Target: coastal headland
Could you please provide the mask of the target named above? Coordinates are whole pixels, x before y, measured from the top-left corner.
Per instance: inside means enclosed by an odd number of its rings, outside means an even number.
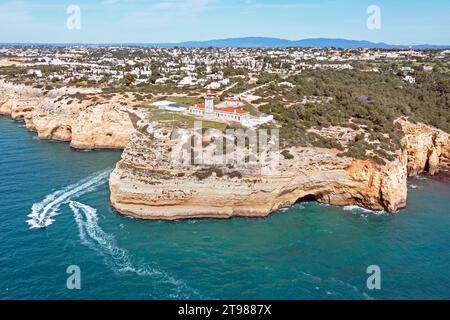
[[[171,220],[197,218],[262,217],[300,201],[313,200],[325,204],[340,206],[353,205],[394,214],[408,204],[407,178],[422,174],[448,178],[450,170],[450,93],[449,50],[436,50],[304,48],[172,48],[93,46],[5,46],[1,48],[0,85],[0,114],[25,123],[27,129],[35,132],[40,139],[68,142],[73,149],[120,149],[124,151],[109,179],[111,205],[120,213],[138,218]],[[219,132],[245,132],[252,129],[270,134],[277,131],[276,143],[266,150],[259,147],[253,151],[276,161],[276,171],[264,161],[254,163],[196,162],[196,150],[192,142],[198,137],[201,150],[213,155],[223,151],[217,135],[207,133],[207,129]],[[234,152],[252,156],[245,141]],[[199,132],[194,129],[199,120],[204,130]],[[182,152],[185,161],[173,161]]]
[[[289,148],[288,155],[280,156],[280,170],[275,174],[262,175],[261,167],[250,169],[211,166],[185,167],[174,167],[169,160],[171,149],[176,142],[169,138],[173,128],[167,124],[150,120],[146,110],[130,103],[131,99],[119,94],[106,96],[94,90],[81,91],[73,88],[65,88],[46,93],[23,85],[16,85],[2,81],[0,85],[0,110],[2,114],[25,122],[28,129],[37,132],[39,138],[44,139],[70,142],[74,149],[125,149],[121,158],[110,178],[111,204],[120,213],[144,219],[226,218],[235,217],[264,217],[281,208],[288,207],[303,199],[311,199],[331,205],[356,205],[374,210],[383,210],[394,213],[407,205],[407,177],[427,172],[431,175],[448,172],[450,167],[450,137],[446,132],[420,123],[415,124],[404,119],[397,119],[404,132],[404,148],[396,153],[395,159],[384,164],[379,164],[372,161],[340,156],[338,151],[332,148],[300,147]]]

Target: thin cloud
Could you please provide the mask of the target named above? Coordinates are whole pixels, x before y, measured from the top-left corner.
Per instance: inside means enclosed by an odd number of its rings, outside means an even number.
[[[101,5],[111,5],[116,4],[120,2],[120,0],[103,0],[101,3]]]
[[[148,27],[161,27],[167,25],[173,25],[174,21],[180,24],[184,21],[186,23],[195,16],[195,13],[200,13],[209,9],[211,5],[217,2],[217,0],[165,0],[143,7],[141,6],[138,11],[134,11],[125,16],[123,21],[128,24],[135,25],[137,24]]]
[[[288,9],[309,8],[314,8],[323,7],[323,2],[322,4],[314,3],[289,2],[285,2],[277,1],[274,3],[264,3],[258,2],[251,0],[245,0],[245,4],[252,7],[253,8],[261,9],[265,8],[280,9]]]
[[[159,10],[163,10],[192,11],[201,11],[205,10],[212,4],[217,1],[213,0],[173,0],[169,1],[164,1],[156,3],[152,7]]]

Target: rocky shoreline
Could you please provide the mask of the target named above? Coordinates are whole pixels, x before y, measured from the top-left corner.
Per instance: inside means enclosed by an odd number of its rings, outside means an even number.
[[[422,174],[426,177],[432,179],[436,181],[447,183],[450,183],[450,171],[442,171],[434,175],[426,174],[428,173]]]
[[[132,100],[121,95],[104,95],[95,90],[84,90],[72,88],[58,89],[45,94],[40,90],[25,86],[0,82],[0,114],[9,116],[15,120],[23,120],[29,130],[36,131],[40,139],[68,141],[74,149],[124,149],[122,159],[117,165],[110,178],[111,204],[119,213],[143,219],[171,220],[197,218],[264,217],[279,209],[289,207],[303,198],[314,199],[322,203],[342,206],[355,205],[374,210],[384,210],[393,214],[407,205],[407,178],[425,172],[449,182],[450,162],[450,141],[449,134],[426,125],[409,123],[406,119],[398,119],[405,134],[404,142],[406,149],[398,152],[395,160],[381,166],[373,162],[338,156],[337,150],[316,148],[293,148],[289,150],[290,157],[281,156],[279,173],[266,175],[262,167],[240,169],[223,166],[174,166],[170,160],[171,149],[178,143],[170,138],[171,129],[156,122],[142,122],[146,115]]]
[[[95,89],[66,88],[54,90],[44,94],[41,90],[21,85],[15,85],[8,83],[0,82],[0,114],[10,116],[13,120],[24,121],[27,129],[31,131],[35,131],[40,139],[70,142],[72,149],[124,149],[128,143],[131,135],[134,131],[136,124],[130,116],[130,112],[135,112],[138,119],[139,110],[133,110],[133,104],[127,99],[119,95],[103,95]]]

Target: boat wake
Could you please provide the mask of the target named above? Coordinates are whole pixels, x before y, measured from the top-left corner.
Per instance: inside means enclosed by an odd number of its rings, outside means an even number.
[[[160,269],[158,265],[154,264],[149,264],[143,263],[135,264],[127,250],[119,248],[113,235],[105,233],[98,223],[98,219],[97,210],[87,205],[74,201],[70,201],[69,205],[74,215],[78,227],[80,239],[84,245],[96,251],[105,258],[105,263],[116,272],[121,273],[125,273],[129,272],[141,276],[148,276],[162,283],[172,284],[170,298],[175,299],[191,299],[193,295],[198,297],[198,293],[193,289],[189,287],[182,281],[176,279]]]
[[[113,168],[109,168],[95,173],[87,177],[76,183],[54,192],[46,196],[45,199],[40,202],[33,204],[31,211],[33,211],[28,216],[30,219],[26,221],[30,227],[30,229],[41,228],[45,228],[53,224],[55,215],[56,217],[59,213],[59,208],[64,204],[69,202],[69,201],[85,194],[93,191],[100,186],[106,183]]]

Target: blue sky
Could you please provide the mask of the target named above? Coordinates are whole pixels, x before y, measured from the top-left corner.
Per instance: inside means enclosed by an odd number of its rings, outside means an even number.
[[[63,43],[78,42],[92,43],[121,42],[174,42],[190,40],[203,40],[232,37],[251,36],[265,36],[285,38],[294,40],[315,37],[323,37],[361,39],[399,44],[417,44],[421,43],[450,44],[450,1],[446,0],[319,0],[121,0],[21,0],[17,1],[0,0],[0,42],[59,42]],[[66,12],[68,6],[73,4],[81,8],[81,30],[69,30],[65,25],[69,16]],[[381,10],[381,30],[369,30],[365,24],[369,16],[366,11],[369,5],[378,5]]]

